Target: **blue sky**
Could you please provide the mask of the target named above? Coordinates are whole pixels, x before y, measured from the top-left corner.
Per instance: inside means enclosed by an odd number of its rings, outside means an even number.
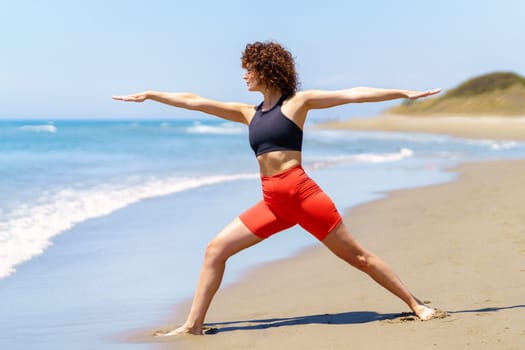
[[[411,89],[452,88],[469,77],[495,71],[513,71],[525,76],[525,30],[523,24],[525,1],[521,0],[443,0],[432,2],[411,0],[389,1],[370,0],[354,1],[323,0],[308,5],[301,1],[183,1],[153,0],[147,1],[121,0],[59,1],[0,0],[0,119],[32,118],[49,120],[98,118],[119,119],[189,117],[198,115],[149,102],[140,105],[111,101],[111,95],[132,93],[144,90],[190,91],[215,99],[259,103],[260,95],[246,91],[240,65],[240,55],[246,43],[261,40],[277,40],[294,53],[303,89],[337,89],[355,86],[396,87]],[[352,105],[314,113],[314,118],[343,118],[376,114],[394,103]]]

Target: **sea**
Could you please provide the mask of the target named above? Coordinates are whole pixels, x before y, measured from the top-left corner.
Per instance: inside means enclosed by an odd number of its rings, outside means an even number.
[[[124,335],[136,330],[153,329],[178,312],[177,305],[191,298],[197,279],[206,245],[228,222],[262,198],[257,163],[248,143],[247,128],[243,125],[209,118],[181,119],[174,118],[167,120],[1,120],[0,128],[0,349],[151,349],[151,344],[126,342]],[[525,142],[472,140],[432,134],[364,132],[321,129],[313,122],[306,125],[303,150],[303,166],[312,178],[328,193],[342,213],[354,206],[384,197],[390,191],[453,181],[457,175],[451,170],[462,162],[525,158]],[[299,227],[294,227],[232,257],[229,261],[223,285],[234,283],[255,267],[270,261],[287,258],[319,243]]]

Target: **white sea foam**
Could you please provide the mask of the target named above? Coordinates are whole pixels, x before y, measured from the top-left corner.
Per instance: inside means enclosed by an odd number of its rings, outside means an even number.
[[[19,127],[19,130],[23,131],[36,132],[42,132],[55,133],[59,130],[54,125],[48,124],[50,125],[24,125]]]
[[[351,137],[352,141],[356,141],[363,140],[368,141],[372,140],[377,141],[393,141],[408,142],[422,144],[438,144],[450,142],[453,137],[445,135],[412,133],[404,132],[388,132],[388,133],[376,131],[366,131],[344,130],[334,130],[314,129],[308,138],[320,138],[323,140],[329,139],[347,141]]]
[[[315,169],[319,169],[329,167],[341,163],[380,163],[395,162],[400,161],[406,158],[412,157],[415,153],[410,149],[406,148],[402,148],[399,152],[391,153],[364,153],[351,155],[347,155],[328,157],[324,158],[322,161],[316,161],[309,166]]]
[[[493,150],[505,150],[512,149],[518,147],[523,147],[525,144],[524,142],[508,141],[485,140],[468,140],[467,143],[475,145],[480,145],[488,147]]]
[[[517,143],[513,141],[502,141],[500,142],[494,142],[490,144],[491,149],[496,150],[502,150],[509,149],[513,148],[517,146]]]
[[[241,126],[230,123],[225,123],[217,125],[205,125],[200,122],[196,121],[191,127],[186,128],[187,133],[200,134],[211,134],[224,135],[241,134],[245,132],[245,128]]]
[[[402,148],[399,152],[395,153],[386,153],[380,154],[368,153],[351,156],[354,160],[362,162],[373,163],[395,162],[413,156],[413,151],[407,148]]]
[[[93,218],[109,214],[119,209],[143,199],[171,194],[203,186],[237,180],[258,178],[259,174],[240,174],[236,175],[222,175],[194,178],[182,178],[150,179],[143,183],[139,183],[123,185],[103,185],[93,188],[81,190],[67,188],[51,193],[47,193],[29,204],[23,205],[12,211],[3,213],[0,223],[0,278],[8,276],[15,272],[16,265],[29,260],[33,257],[42,253],[50,244],[53,237],[81,222]]]

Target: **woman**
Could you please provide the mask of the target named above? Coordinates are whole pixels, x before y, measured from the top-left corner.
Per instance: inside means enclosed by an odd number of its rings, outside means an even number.
[[[169,93],[149,91],[126,96],[113,96],[115,100],[142,102],[149,99],[177,107],[204,112],[231,121],[249,125],[249,140],[259,164],[264,199],[228,224],[207,246],[204,260],[190,312],[185,323],[180,327],[163,335],[174,335],[184,333],[203,335],[203,323],[209,306],[221,282],[227,259],[242,250],[258,243],[272,235],[298,223],[313,235],[337,256],[371,276],[375,281],[405,302],[422,321],[433,317],[435,310],[427,307],[411,294],[389,267],[379,258],[356,242],[345,225],[331,200],[305,173],[301,166],[302,130],[309,110],[327,108],[350,103],[383,101],[401,98],[415,99],[439,93],[439,89],[424,92],[392,89],[357,88],[335,91],[323,91],[319,90],[297,91],[298,83],[294,60],[291,53],[275,42],[256,42],[247,45],[242,56],[242,66],[246,71],[244,77],[248,90],[259,92],[263,95],[263,102],[258,106],[241,103],[228,103],[207,99],[191,93]]]

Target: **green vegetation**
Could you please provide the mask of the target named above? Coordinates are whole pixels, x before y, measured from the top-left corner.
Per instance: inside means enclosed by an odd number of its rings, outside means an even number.
[[[510,72],[497,72],[476,77],[466,81],[455,88],[443,94],[436,97],[420,100],[406,100],[400,105],[387,110],[386,113],[408,115],[490,115],[513,116],[525,116],[525,78],[517,74]]]

